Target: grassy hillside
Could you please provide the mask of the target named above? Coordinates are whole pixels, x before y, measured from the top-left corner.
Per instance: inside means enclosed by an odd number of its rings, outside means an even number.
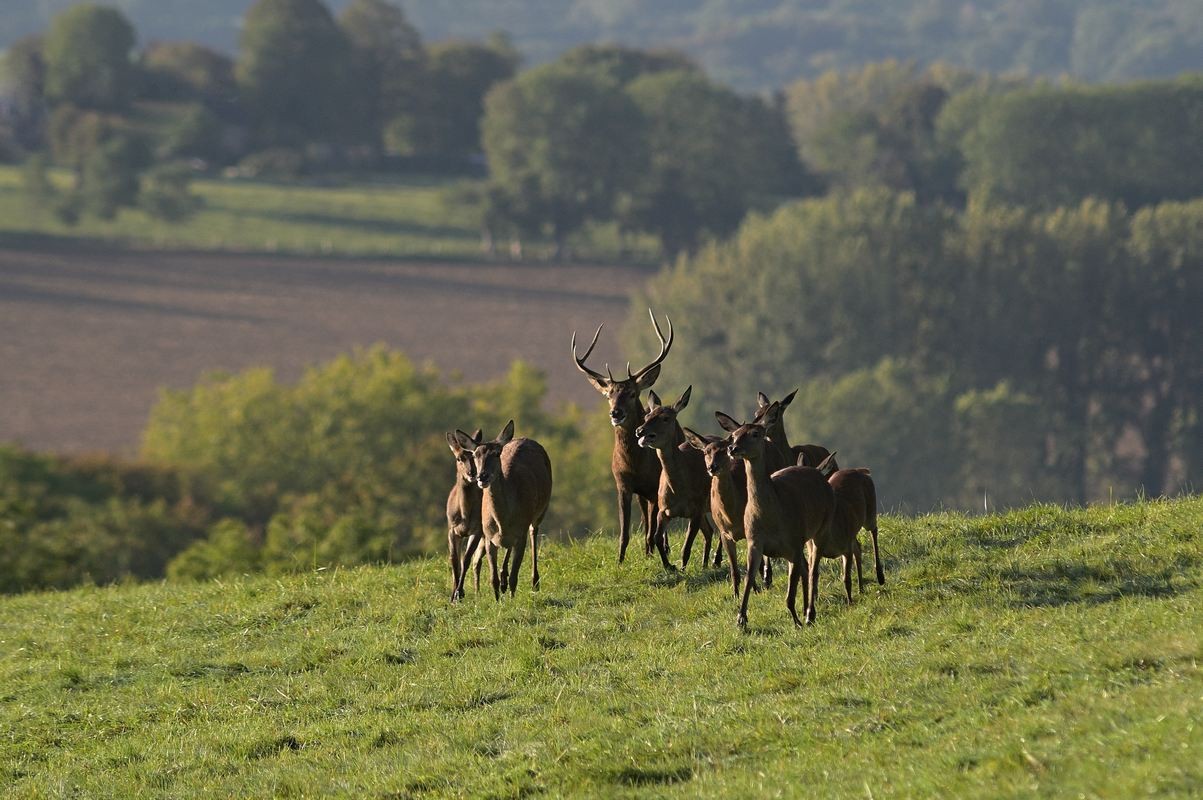
[[[733,603],[720,573],[666,576],[641,557],[618,569],[611,535],[544,548],[543,591],[500,603],[472,597],[461,608],[447,605],[441,559],[398,568],[316,572],[294,578],[80,590],[0,599],[0,781],[16,796],[347,796],[370,797],[584,795],[875,797],[954,796],[1188,796],[1203,784],[1203,499],[1074,510],[1036,507],[998,517],[937,516],[883,520],[888,583],[843,608],[833,570],[824,570],[818,626],[798,631],[787,621],[781,585],[753,599],[749,631],[735,629]]]
[[[50,211],[33,208],[24,189],[21,167],[0,166],[0,235],[43,236],[97,240],[139,247],[174,249],[421,258],[473,259],[482,257],[480,242],[481,209],[475,198],[475,181],[437,178],[408,178],[395,183],[327,186],[215,180],[197,180],[192,190],[204,200],[201,211],[181,224],[153,219],[140,209],[123,209],[112,222],[86,216],[75,226],[62,225]],[[578,255],[605,260],[655,260],[656,242],[646,237],[628,242],[629,251],[621,251],[616,232],[608,227],[584,232],[571,243]],[[526,255],[539,258],[551,253],[550,243],[527,243]],[[54,178],[64,185],[68,177],[60,172]]]

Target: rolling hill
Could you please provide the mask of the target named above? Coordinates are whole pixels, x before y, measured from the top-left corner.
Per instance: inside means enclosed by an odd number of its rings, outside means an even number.
[[[824,570],[817,626],[798,631],[787,621],[781,585],[753,598],[749,631],[735,629],[733,603],[721,571],[665,575],[642,557],[616,566],[610,534],[543,548],[543,590],[500,602],[472,595],[458,608],[445,602],[445,564],[436,558],[392,568],[324,569],[287,577],[250,577],[224,582],[95,588],[0,598],[0,782],[11,796],[220,796],[491,797],[560,796],[1083,797],[1192,796],[1203,780],[1203,499],[1066,510],[1041,505],[1001,516],[885,518],[882,529],[888,584],[869,586],[850,608],[842,605],[833,568]]]
[[[1203,68],[1203,13],[1195,0],[976,0],[897,0],[888,4],[858,0],[674,0],[406,0],[400,3],[427,40],[483,36],[496,29],[509,32],[530,63],[542,62],[575,45],[596,40],[640,46],[668,46],[690,53],[721,79],[745,88],[774,88],[826,69],[851,67],[887,58],[944,61],[979,70],[1059,76],[1065,74],[1091,81],[1160,77]],[[115,3],[133,19],[143,41],[190,38],[230,52],[236,48],[240,21],[251,0],[121,0]],[[0,49],[26,33],[43,30],[52,15],[76,0],[0,0]],[[329,5],[340,9],[347,0],[333,0]]]

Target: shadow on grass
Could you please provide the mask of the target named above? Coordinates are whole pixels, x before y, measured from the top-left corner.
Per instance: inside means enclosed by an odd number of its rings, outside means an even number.
[[[667,786],[693,779],[693,769],[689,766],[683,765],[678,767],[664,766],[634,767],[625,768],[612,773],[611,778],[613,782],[623,786],[636,787]]]
[[[1111,602],[1127,597],[1163,598],[1177,595],[1194,587],[1194,582],[1173,582],[1181,574],[1180,570],[1166,567],[1150,572],[1140,572],[1126,562],[1118,562],[1105,568],[1093,565],[1061,563],[1039,568],[1011,568],[1000,573],[1002,580],[1016,596],[1011,605],[1018,607],[1050,608],[1074,604],[1097,604]]]
[[[260,210],[253,212],[250,216],[281,222],[305,225],[319,225],[350,229],[368,233],[376,233],[386,235],[405,235],[424,236],[474,242],[479,239],[479,232],[451,225],[432,225],[396,220],[376,219],[310,212],[299,212]],[[239,209],[214,206],[214,208],[234,214],[245,214]]]

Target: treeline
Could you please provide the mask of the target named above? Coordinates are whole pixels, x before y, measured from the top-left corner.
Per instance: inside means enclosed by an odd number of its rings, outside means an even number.
[[[1203,200],[1165,202],[1130,211],[1123,203],[1094,199],[1050,210],[982,203],[962,211],[920,203],[914,193],[877,188],[805,201],[748,221],[731,241],[707,247],[650,282],[646,301],[671,315],[677,327],[676,362],[690,364],[688,372],[672,371],[694,385],[694,407],[745,410],[749,399],[731,394],[729,386],[757,386],[773,396],[802,387],[791,409],[791,440],[817,442],[839,451],[841,464],[872,466],[884,505],[923,511],[939,505],[991,509],[1042,500],[1073,503],[1192,490],[1203,474],[1203,327]],[[644,347],[646,320],[635,314],[630,326],[631,348]],[[666,396],[684,388],[665,384]]]
[[[550,450],[555,464],[556,496],[544,528],[551,534],[586,532],[603,517],[613,501],[608,483],[597,479],[607,473],[609,436],[604,414],[585,420],[572,408],[555,415],[542,410],[546,384],[536,371],[517,363],[503,379],[480,385],[451,384],[435,371],[415,366],[402,354],[375,347],[309,370],[295,385],[281,385],[266,368],[208,378],[189,391],[166,391],[150,415],[140,463],[45,456],[0,447],[0,552],[0,593],[160,577],[198,578],[263,571],[274,574],[333,566],[398,561],[446,547],[445,503],[454,479],[454,462],[445,439],[446,431],[472,424],[500,430],[507,419],[516,419],[521,434],[537,436]]]
[[[480,150],[479,125],[484,94],[495,84],[513,75],[520,59],[503,35],[484,42],[450,41],[426,45],[398,7],[382,0],[352,0],[336,19],[319,0],[259,0],[247,10],[237,59],[192,42],[153,42],[138,50],[135,29],[118,8],[91,4],[76,5],[55,16],[46,32],[14,43],[5,54],[6,98],[0,114],[0,160],[34,156],[27,181],[36,200],[51,207],[68,223],[84,212],[107,218],[138,201],[143,182],[150,185],[142,203],[152,214],[169,219],[184,218],[196,205],[186,186],[190,172],[237,164],[239,174],[295,177],[307,171],[377,166],[383,153],[415,160],[429,169],[468,171]],[[44,173],[50,163],[69,168],[74,177],[71,187],[61,194]]]
[[[513,32],[517,44],[532,63],[544,63],[582,42],[602,40],[643,47],[671,41],[722,81],[747,89],[766,89],[831,69],[847,70],[888,58],[950,63],[985,72],[1072,77],[1090,82],[1165,77],[1203,68],[1203,9],[1191,0],[895,0],[870,4],[851,0],[769,0],[753,3],[733,3],[722,0],[625,0],[621,3],[590,0],[548,0],[502,3],[495,0],[409,0],[403,5],[418,28],[433,38],[478,37],[501,27]],[[249,0],[125,0],[120,4],[150,39],[193,39],[222,51],[234,51],[238,42],[238,23]],[[26,33],[44,29],[51,16],[73,0],[0,0],[0,48]]]

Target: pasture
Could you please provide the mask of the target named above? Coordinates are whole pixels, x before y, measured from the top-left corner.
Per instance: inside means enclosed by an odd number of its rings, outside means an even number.
[[[0,782],[13,797],[162,796],[530,797],[541,796],[1090,797],[1197,796],[1203,773],[1203,499],[1064,509],[1040,505],[999,516],[884,517],[881,536],[888,580],[844,607],[833,561],[824,565],[816,626],[795,630],[784,608],[782,583],[752,598],[749,628],[740,632],[724,570],[663,573],[657,560],[634,554],[619,568],[612,531],[574,542],[549,542],[541,557],[542,591],[531,593],[525,572],[515,600],[468,593],[465,604],[450,606],[444,558],[385,568],[322,569],[294,576],[86,589],[0,598]]]
[[[204,202],[199,212],[184,222],[172,223],[154,219],[140,209],[123,209],[113,221],[86,217],[72,227],[59,222],[50,211],[34,208],[24,188],[21,167],[0,166],[0,243],[5,235],[26,241],[59,240],[106,243],[145,249],[258,252],[312,255],[485,261],[481,245],[480,180],[408,176],[385,182],[330,180],[324,183],[271,183],[262,181],[203,179],[193,181],[192,190]],[[572,241],[574,251],[591,260],[655,260],[654,242],[641,238],[630,240],[624,250],[612,226],[596,226]],[[550,254],[550,244],[527,242],[527,257],[541,258]],[[65,186],[69,176],[59,170],[53,179]],[[497,242],[503,251],[508,242]]]

